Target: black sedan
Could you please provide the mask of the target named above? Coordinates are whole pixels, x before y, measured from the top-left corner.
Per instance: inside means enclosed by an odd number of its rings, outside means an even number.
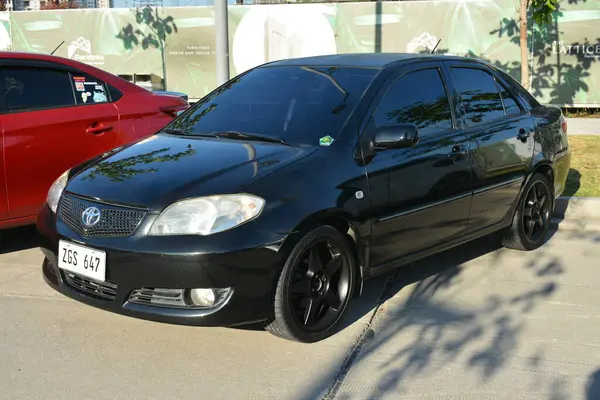
[[[67,296],[96,307],[131,316],[170,323],[209,326],[233,326],[261,321],[276,336],[304,342],[317,342],[335,333],[352,297],[359,294],[365,279],[490,233],[499,232],[506,247],[533,251],[544,242],[556,198],[563,192],[570,162],[566,123],[560,109],[542,105],[509,75],[482,61],[460,57],[407,54],[356,54],[311,57],[271,62],[242,73],[206,96],[157,134],[101,156],[64,173],[49,190],[47,202],[38,219],[41,249],[44,253],[43,274],[47,283]]]

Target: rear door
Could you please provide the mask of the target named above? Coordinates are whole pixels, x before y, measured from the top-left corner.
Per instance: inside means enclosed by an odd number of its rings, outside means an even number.
[[[499,223],[506,216],[517,197],[524,180],[527,175],[532,159],[534,147],[534,122],[525,108],[516,101],[514,96],[497,78],[492,70],[484,65],[472,62],[446,62],[449,73],[458,96],[465,132],[475,139],[473,153],[473,196],[468,231],[475,231]]]
[[[54,180],[64,171],[94,156],[114,148],[118,133],[118,111],[110,102],[104,85],[92,77],[53,63],[10,60],[3,62],[0,72],[2,84],[1,108],[4,137],[4,159],[9,217],[12,219],[36,215],[43,205],[47,191]]]

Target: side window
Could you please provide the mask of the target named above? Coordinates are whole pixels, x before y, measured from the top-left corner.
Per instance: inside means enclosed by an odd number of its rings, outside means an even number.
[[[71,73],[73,84],[78,105],[93,104],[108,102],[108,91],[105,83],[99,80],[94,77],[84,73]]]
[[[49,68],[20,67],[13,67],[7,66],[2,68],[3,91],[2,96],[2,108],[8,112],[25,111],[70,106],[75,105],[75,99],[73,94],[73,90],[68,72]]]
[[[511,93],[505,88],[504,88],[502,84],[498,83],[501,91],[501,96],[505,109],[506,115],[515,115],[521,113],[521,109]]]
[[[420,135],[428,135],[453,129],[451,109],[446,91],[438,68],[431,68],[407,73],[392,83],[375,111],[373,118],[376,127],[398,123],[413,123],[417,126]]]
[[[492,76],[484,71],[479,69],[459,67],[453,67],[452,71],[455,81],[457,89],[461,98],[461,105],[466,118],[467,126],[471,126],[492,121],[505,115],[502,101],[495,81]]]

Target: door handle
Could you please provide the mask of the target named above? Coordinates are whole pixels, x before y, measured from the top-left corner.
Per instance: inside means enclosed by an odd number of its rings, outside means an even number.
[[[105,132],[113,129],[113,126],[112,126],[100,124],[96,125],[92,125],[90,126],[86,129],[86,133],[93,134],[101,134]]]
[[[448,158],[452,160],[454,162],[456,162],[462,159],[467,155],[468,151],[467,147],[465,146],[459,145],[454,145],[450,154],[448,154]]]
[[[518,139],[524,143],[528,140],[530,133],[523,128],[521,128],[518,133],[517,138]]]

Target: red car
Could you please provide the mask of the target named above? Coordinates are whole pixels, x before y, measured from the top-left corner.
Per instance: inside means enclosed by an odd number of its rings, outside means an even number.
[[[40,54],[9,52],[0,52],[0,123],[2,138],[0,145],[0,229],[35,223],[37,214],[42,207],[51,184],[66,170],[95,156],[119,146],[144,138],[158,131],[189,105],[184,98],[166,94],[156,94],[116,76],[86,64],[60,57]]]

